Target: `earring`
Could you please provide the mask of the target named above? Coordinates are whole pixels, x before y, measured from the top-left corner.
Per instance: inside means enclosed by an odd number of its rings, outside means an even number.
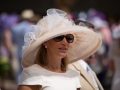
[[[44,47],[47,48],[47,46]]]

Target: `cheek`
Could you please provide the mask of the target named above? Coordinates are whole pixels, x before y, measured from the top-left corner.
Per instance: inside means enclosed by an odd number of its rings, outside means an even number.
[[[51,47],[53,50],[58,48],[56,47],[59,45],[55,44],[51,44]]]
[[[52,53],[50,54],[54,54],[58,53],[58,46],[55,44],[51,44],[53,43],[49,44],[48,48],[48,52]]]
[[[58,47],[58,43],[56,43],[52,40],[51,39],[48,43],[48,47],[51,51],[51,48],[53,50],[57,48]]]

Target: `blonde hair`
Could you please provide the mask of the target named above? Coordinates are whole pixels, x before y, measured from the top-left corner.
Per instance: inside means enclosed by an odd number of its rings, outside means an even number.
[[[47,59],[46,60],[47,53],[46,49],[44,45],[41,45],[40,50],[39,48],[38,52],[36,56],[35,63],[41,65],[41,66],[45,66],[49,63]],[[64,58],[62,58],[61,63],[61,69],[62,71],[66,71],[68,64],[68,57],[67,56]]]

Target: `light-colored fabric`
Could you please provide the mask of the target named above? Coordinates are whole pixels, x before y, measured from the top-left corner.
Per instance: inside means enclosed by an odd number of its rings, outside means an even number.
[[[87,63],[83,60],[82,59],[78,61],[85,70],[87,71],[91,78],[97,90],[99,90],[98,86],[94,77],[90,68]]]
[[[68,69],[67,70],[65,73],[57,73],[49,71],[36,64],[35,64],[31,66],[23,69],[23,72],[22,72],[20,80],[19,85],[42,85],[42,88],[39,90],[78,90],[76,89],[81,87],[79,80],[79,74],[72,70]]]
[[[76,71],[80,74],[80,79],[81,89],[79,90],[97,90],[91,78],[87,72],[81,65],[80,63],[76,62],[73,63],[68,65],[68,69],[69,68]],[[94,76],[96,81],[99,88],[99,90],[104,90],[102,86],[97,78],[95,73],[92,71],[93,75]]]
[[[96,90],[99,90],[99,88],[96,81],[94,76],[89,66],[87,66],[87,71],[91,78],[96,88]]]
[[[66,18],[65,16],[67,13],[61,10],[57,9],[51,9],[47,10],[47,16],[43,17],[36,25],[31,25],[33,26],[28,27],[28,29],[32,29],[33,31],[34,32],[29,32],[25,34],[24,38],[25,42],[25,46],[23,46],[22,51],[22,67],[24,68],[29,66],[33,64],[34,64],[34,62],[37,52],[41,46],[42,43],[55,37],[66,34],[73,34],[74,36],[74,42],[70,44],[70,46],[67,55],[70,61],[68,62],[70,63],[74,62],[80,59],[84,59],[88,57],[94,53],[99,47],[101,44],[101,39],[98,34],[92,31],[86,27],[77,25],[75,25],[73,21]]]
[[[78,61],[85,70],[87,71],[86,69],[87,67],[87,63],[86,65],[85,61],[83,61],[82,59]]]

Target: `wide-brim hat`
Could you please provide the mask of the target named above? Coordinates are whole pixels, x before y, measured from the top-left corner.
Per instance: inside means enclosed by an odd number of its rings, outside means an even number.
[[[101,39],[98,34],[93,31],[92,31],[86,27],[82,26],[75,25],[73,21],[69,20],[65,17],[66,13],[63,11],[56,9],[49,9],[47,12],[47,16],[46,16],[37,23],[37,25],[33,25],[28,29],[33,29],[33,32],[29,32],[26,34],[25,35],[25,46],[23,46],[22,51],[22,67],[24,68],[34,64],[37,52],[42,44],[44,42],[58,36],[62,35],[66,33],[70,33],[74,35],[74,42],[70,44],[70,46],[67,55],[70,61],[68,62],[70,63],[74,62],[80,59],[84,59],[88,57],[94,53],[98,49],[101,44]]]

